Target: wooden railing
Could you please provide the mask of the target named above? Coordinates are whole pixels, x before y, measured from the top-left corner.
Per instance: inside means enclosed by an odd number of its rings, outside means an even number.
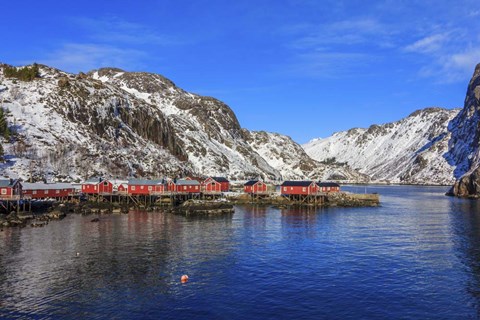
[[[0,195],[0,200],[20,200],[22,197],[20,195]],[[25,196],[23,197],[24,199],[25,197]]]

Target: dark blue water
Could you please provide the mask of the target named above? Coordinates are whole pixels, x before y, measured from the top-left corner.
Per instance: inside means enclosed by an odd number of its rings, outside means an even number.
[[[366,192],[379,192],[383,206],[376,208],[333,208],[318,210],[299,209],[283,210],[273,208],[237,207],[234,216],[211,219],[191,219],[160,213],[131,212],[127,215],[102,216],[99,223],[89,222],[93,218],[73,215],[42,228],[10,229],[0,232],[0,318],[80,318],[223,319],[478,319],[480,308],[480,222],[479,202],[445,197],[445,188],[427,187],[368,187]],[[191,280],[185,284],[180,283],[181,274],[188,274]],[[351,187],[354,192],[365,192],[363,187]]]

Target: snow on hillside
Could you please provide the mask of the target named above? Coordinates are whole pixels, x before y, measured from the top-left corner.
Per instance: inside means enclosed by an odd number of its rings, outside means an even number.
[[[454,180],[454,166],[449,164],[446,154],[449,149],[448,142],[452,133],[448,130],[448,124],[458,114],[459,110],[447,110],[439,108],[427,108],[413,113],[409,116],[399,121],[382,125],[373,125],[367,129],[358,128],[336,133],[330,137],[323,139],[314,139],[303,146],[307,154],[317,161],[344,162],[361,172],[370,176],[377,181],[387,181],[395,183],[436,184],[451,184]]]
[[[283,177],[286,181],[298,178],[317,180],[343,180],[359,182],[368,182],[368,178],[351,169],[347,166],[334,164],[326,165],[318,162],[310,158],[305,152],[300,145],[294,142],[290,137],[283,135],[261,131],[252,131],[246,133],[247,142],[272,166],[283,173]]]
[[[96,83],[47,67],[41,66],[41,78],[28,82],[4,78],[0,71],[0,81],[4,89],[0,91],[0,100],[6,112],[8,122],[17,133],[16,139],[11,143],[4,143],[5,154],[8,161],[1,166],[3,175],[27,179],[31,177],[35,179],[53,177],[60,180],[78,180],[96,174],[120,175],[131,174],[140,171],[153,174],[182,171],[185,166],[169,152],[140,134],[123,122],[116,112],[134,113],[132,106],[139,110],[147,106],[132,102],[132,97],[112,87],[100,86]],[[58,85],[59,78],[68,79],[68,86],[63,88]]]
[[[7,121],[16,133],[10,141],[3,141],[7,161],[0,165],[0,174],[28,179],[80,180],[93,175],[104,175],[112,177],[156,177],[193,175],[198,176],[205,175],[226,176],[231,179],[245,180],[253,177],[267,180],[296,179],[310,177],[326,177],[353,180],[365,177],[345,167],[321,165],[309,158],[298,144],[281,135],[274,135],[262,142],[256,139],[253,144],[248,130],[242,129],[233,111],[225,104],[215,98],[199,96],[180,89],[171,81],[159,75],[142,72],[127,72],[119,69],[109,68],[98,69],[86,74],[69,74],[47,66],[40,66],[40,77],[28,82],[4,77],[2,68],[6,65],[0,64],[0,100],[7,113]]]

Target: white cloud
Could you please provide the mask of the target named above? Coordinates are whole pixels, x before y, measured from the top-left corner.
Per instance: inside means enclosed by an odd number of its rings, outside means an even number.
[[[138,50],[121,48],[113,46],[100,44],[68,43],[57,50],[47,55],[47,57],[38,61],[62,70],[70,72],[89,71],[101,67],[114,67],[123,68],[129,70],[142,68],[140,61],[146,57],[146,53]]]
[[[469,77],[471,76],[475,67],[480,61],[480,45],[479,47],[466,49],[465,51],[461,52],[455,53],[447,57],[443,63],[443,70],[448,76],[444,81],[449,82],[463,80],[466,76]]]
[[[161,34],[150,28],[140,24],[129,22],[114,16],[109,16],[96,19],[83,17],[70,19],[75,25],[83,30],[79,39],[87,39],[83,42],[81,41],[60,43],[53,51],[46,54],[43,59],[37,59],[42,63],[53,66],[66,71],[72,72],[87,71],[101,67],[114,67],[123,68],[129,70],[137,70],[145,67],[144,61],[147,59],[156,59],[146,53],[149,51],[149,45],[160,46],[168,46],[182,44],[169,36]]]
[[[409,52],[426,53],[432,53],[437,51],[442,48],[442,45],[448,40],[448,36],[445,34],[435,34],[423,38],[405,47],[405,51]]]
[[[108,43],[120,43],[137,45],[142,44],[165,45],[178,45],[183,43],[180,40],[172,37],[172,36],[159,33],[155,30],[140,24],[129,22],[114,16],[109,16],[97,19],[87,18],[85,17],[73,19],[78,25],[88,31],[87,37],[93,40]]]
[[[435,32],[416,41],[411,44],[404,47],[403,51],[412,54],[417,54],[425,59],[420,59],[424,64],[420,69],[419,76],[432,79],[437,82],[442,83],[464,82],[470,78],[476,64],[480,62],[480,38],[473,36],[473,31],[460,28],[449,29],[444,27],[444,32],[440,33]]]
[[[289,71],[293,74],[312,77],[334,78],[355,76],[360,72],[365,75],[364,67],[373,59],[373,56],[361,53],[353,52],[326,52],[318,51],[301,54],[297,56],[297,61],[291,66]]]
[[[367,18],[355,18],[317,25],[296,25],[286,29],[288,36],[295,39],[289,44],[293,52],[291,64],[287,69],[290,73],[312,77],[322,77],[333,78],[355,76],[359,74],[369,74],[368,67],[374,61],[381,59],[376,50],[380,49],[391,48],[394,33],[385,25],[375,19]]]
[[[392,33],[387,26],[374,19],[361,19],[343,20],[328,24],[324,24],[316,26],[311,26],[308,30],[303,26],[297,30],[302,33],[298,39],[293,42],[293,48],[302,49],[314,48],[319,46],[334,45],[342,45],[349,46],[367,43],[378,46],[383,47],[391,42],[390,40]],[[293,27],[290,31],[296,30]]]

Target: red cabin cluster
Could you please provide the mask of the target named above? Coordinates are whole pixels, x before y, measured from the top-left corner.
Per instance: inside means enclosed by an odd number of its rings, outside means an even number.
[[[152,180],[144,179],[116,180],[96,177],[87,180],[80,185],[78,189],[69,183],[22,183],[18,180],[10,179],[0,179],[0,199],[8,200],[11,199],[18,199],[23,196],[33,199],[58,198],[65,198],[80,193],[86,195],[105,195],[122,194],[135,196],[150,195],[159,195],[167,193],[186,194],[219,194],[230,191],[230,183],[225,177],[209,177],[202,181],[193,178]],[[340,191],[340,187],[337,183],[329,182],[301,181],[284,181],[280,187],[280,194],[283,196],[299,196],[318,195]],[[243,186],[243,192],[252,195],[268,195],[268,188],[265,182],[258,180],[249,180]]]
[[[262,194],[267,192],[267,186],[263,181],[255,180],[250,180],[244,184],[244,192],[250,194]]]
[[[175,179],[168,182],[168,191],[178,193],[198,193],[202,192],[201,184],[198,180],[190,179]]]
[[[22,183],[23,189],[23,195],[30,198],[35,199],[58,198],[65,198],[74,194],[75,194],[75,188],[72,184],[68,183]]]
[[[152,195],[164,193],[166,189],[165,181],[161,180],[150,180],[132,179],[128,181],[127,193],[131,195]]]
[[[113,183],[105,179],[96,177],[98,178],[91,178],[82,183],[82,187],[81,189],[82,193],[87,194],[112,194],[113,192]]]
[[[22,185],[18,179],[0,179],[0,198],[5,199],[11,199],[20,198],[22,194]]]
[[[300,181],[285,181],[281,186],[281,195],[313,195],[321,193],[338,192],[340,191],[340,187],[337,183],[329,182]]]
[[[226,178],[222,177],[208,177],[203,183],[204,188],[205,192],[228,192],[230,188],[230,184],[228,180]]]

